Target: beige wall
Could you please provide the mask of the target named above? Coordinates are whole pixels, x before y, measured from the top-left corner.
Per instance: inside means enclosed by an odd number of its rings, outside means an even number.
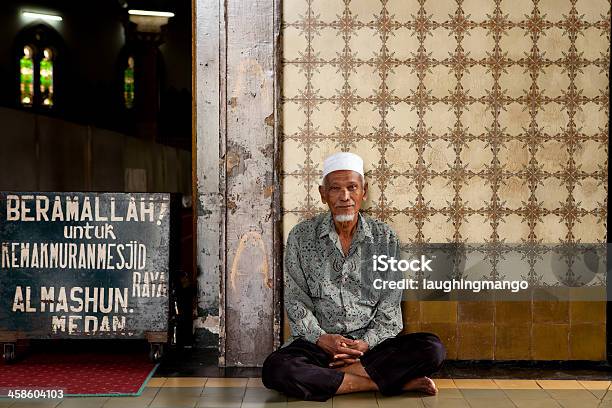
[[[602,0],[505,0],[501,1],[473,0],[285,0],[283,10],[283,200],[285,237],[294,224],[323,210],[316,190],[324,156],[339,150],[356,152],[364,158],[370,187],[369,213],[390,223],[404,243],[441,242],[605,242],[607,205],[608,83],[610,2]],[[432,329],[444,335],[452,358],[601,359],[605,356],[605,313],[581,321],[568,305],[552,317],[539,318],[542,307],[528,302],[524,320],[517,324],[493,314],[476,312],[460,302],[439,307],[425,301],[412,316],[413,329]],[[539,338],[552,339],[553,352],[537,352]],[[518,342],[528,344],[513,354],[504,345]],[[589,334],[587,344],[578,344],[579,331]],[[429,313],[431,307],[443,308],[445,312]]]

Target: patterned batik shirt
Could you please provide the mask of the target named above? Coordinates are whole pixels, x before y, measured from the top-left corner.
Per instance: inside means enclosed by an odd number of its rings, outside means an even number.
[[[284,263],[284,303],[292,336],[280,347],[285,347],[297,338],[302,338],[315,344],[321,334],[341,334],[347,337],[365,340],[371,349],[385,339],[397,335],[403,328],[401,309],[402,290],[374,289],[374,279],[397,280],[404,278],[402,272],[387,272],[373,271],[373,255],[384,255],[400,259],[400,244],[396,235],[387,224],[360,214],[357,227],[352,240],[348,255],[344,254],[330,211],[298,224],[290,232],[285,250]]]

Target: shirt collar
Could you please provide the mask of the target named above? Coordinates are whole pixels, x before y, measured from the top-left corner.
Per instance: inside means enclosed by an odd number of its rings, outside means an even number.
[[[366,237],[373,241],[373,236],[371,230],[367,221],[364,215],[360,211],[358,214],[358,220],[357,229],[355,235],[355,241],[359,242],[363,241]],[[328,211],[325,216],[321,224],[319,234],[319,238],[323,238],[325,236],[329,236],[333,238],[332,235],[337,235],[333,221],[331,211]]]

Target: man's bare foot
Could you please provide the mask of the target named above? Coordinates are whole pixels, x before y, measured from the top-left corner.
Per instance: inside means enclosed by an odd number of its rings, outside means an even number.
[[[433,380],[427,377],[419,377],[421,378],[416,378],[409,381],[404,385],[403,390],[406,391],[414,391],[421,392],[425,393],[429,395],[435,395],[437,392],[437,388]]]

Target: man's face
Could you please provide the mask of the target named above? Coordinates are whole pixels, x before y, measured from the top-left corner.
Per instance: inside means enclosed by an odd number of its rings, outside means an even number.
[[[324,185],[319,187],[322,202],[328,205],[335,220],[339,215],[341,219],[351,216],[355,217],[360,208],[362,203],[367,197],[367,184],[363,185],[361,175],[355,171],[347,170],[340,170],[329,173],[326,177]]]

